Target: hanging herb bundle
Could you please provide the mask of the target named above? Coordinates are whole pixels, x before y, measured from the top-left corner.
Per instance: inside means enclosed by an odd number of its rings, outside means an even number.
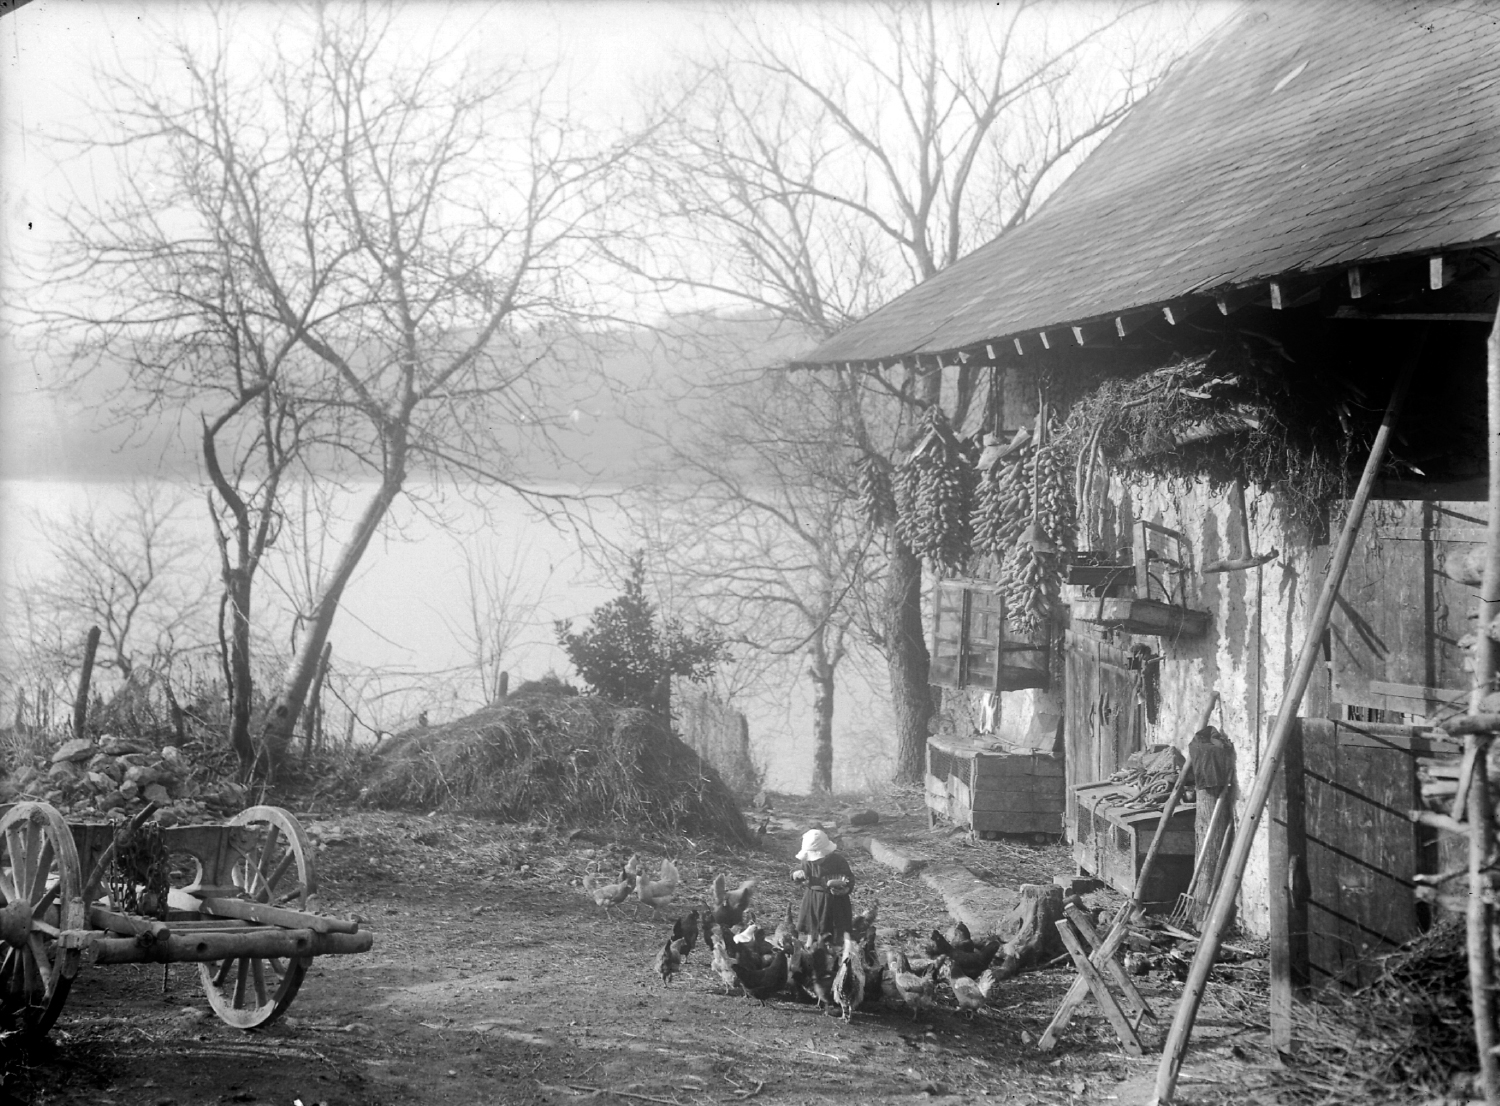
[[[974,479],[973,459],[956,438],[945,414],[936,406],[930,407],[925,419],[925,431],[912,455],[897,470],[892,485],[899,534],[905,542],[933,566],[953,573],[961,570],[971,549],[970,518]]]

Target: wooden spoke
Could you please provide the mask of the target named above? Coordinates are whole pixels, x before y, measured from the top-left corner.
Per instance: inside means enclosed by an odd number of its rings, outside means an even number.
[[[0,960],[0,1013],[17,1021],[27,1033],[44,1035],[59,1015],[80,962],[80,950],[61,947],[61,931],[84,928],[86,915],[79,860],[70,828],[59,812],[46,803],[28,802],[14,805],[0,815],[0,879],[8,902],[26,902],[31,906],[29,926],[9,935],[11,943]]]
[[[232,826],[243,827],[252,835],[234,869],[233,882],[251,900],[307,910],[307,899],[316,887],[310,846],[299,823],[281,808],[262,806],[247,809],[230,821]],[[215,964],[200,964],[200,979],[215,1013],[226,1023],[242,1029],[252,1029],[275,1020],[290,1006],[304,978],[312,957],[277,958],[244,957]]]
[[[41,896],[47,885],[54,854],[51,841],[44,843],[36,864],[32,871],[32,877],[31,886],[27,897],[30,902],[35,903],[39,902]]]

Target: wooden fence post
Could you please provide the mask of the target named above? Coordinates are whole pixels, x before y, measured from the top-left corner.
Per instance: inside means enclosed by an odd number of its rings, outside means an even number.
[[[88,632],[79,683],[73,711],[73,734],[75,739],[83,739],[87,715],[89,689],[101,632],[99,626],[92,626]]]

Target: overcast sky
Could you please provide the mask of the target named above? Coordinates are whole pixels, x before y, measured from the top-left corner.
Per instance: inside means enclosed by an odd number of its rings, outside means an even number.
[[[102,162],[63,161],[58,140],[77,133],[96,135],[103,99],[96,73],[119,68],[163,82],[178,81],[161,43],[174,34],[210,36],[217,20],[210,4],[163,0],[134,3],[91,0],[34,0],[0,19],[0,260],[0,310],[20,280],[14,258],[46,256],[28,248],[45,239],[50,209],[70,193],[90,194],[98,183]],[[830,7],[791,3],[723,4],[605,0],[553,3],[420,0],[403,8],[403,31],[414,43],[437,35],[460,46],[460,52],[488,60],[523,54],[534,62],[560,66],[558,86],[571,89],[573,109],[602,127],[629,117],[641,89],[671,72],[677,59],[735,26],[753,25],[795,30]],[[0,476],[97,477],[121,437],[118,431],[101,432],[75,402],[44,389],[50,370],[17,347],[7,326],[0,325]],[[268,40],[271,26],[286,15],[290,5],[267,2],[236,7],[235,52],[252,58]],[[1044,6],[1039,25],[1045,33],[1098,13],[1098,5],[1076,0]],[[1195,16],[1182,4],[1172,5],[1162,33],[1212,24],[1214,4],[1202,5]],[[833,9],[842,23],[876,18],[876,5],[850,2]],[[128,469],[151,463],[137,451]]]

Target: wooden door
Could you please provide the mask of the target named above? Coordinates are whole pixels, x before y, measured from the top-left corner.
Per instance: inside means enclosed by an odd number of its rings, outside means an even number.
[[[1128,667],[1127,654],[1118,647],[1071,630],[1066,637],[1065,712],[1064,722],[1068,828],[1070,837],[1076,839],[1077,811],[1073,787],[1107,779],[1141,745],[1141,673]]]
[[[1484,546],[1486,509],[1483,503],[1424,501],[1375,501],[1369,505],[1360,540],[1342,584],[1330,627],[1330,642],[1333,666],[1332,697],[1336,717],[1364,721],[1410,722],[1425,719],[1434,721],[1463,709],[1469,680],[1462,668],[1463,651],[1457,643],[1467,631],[1477,598],[1474,552]]]

